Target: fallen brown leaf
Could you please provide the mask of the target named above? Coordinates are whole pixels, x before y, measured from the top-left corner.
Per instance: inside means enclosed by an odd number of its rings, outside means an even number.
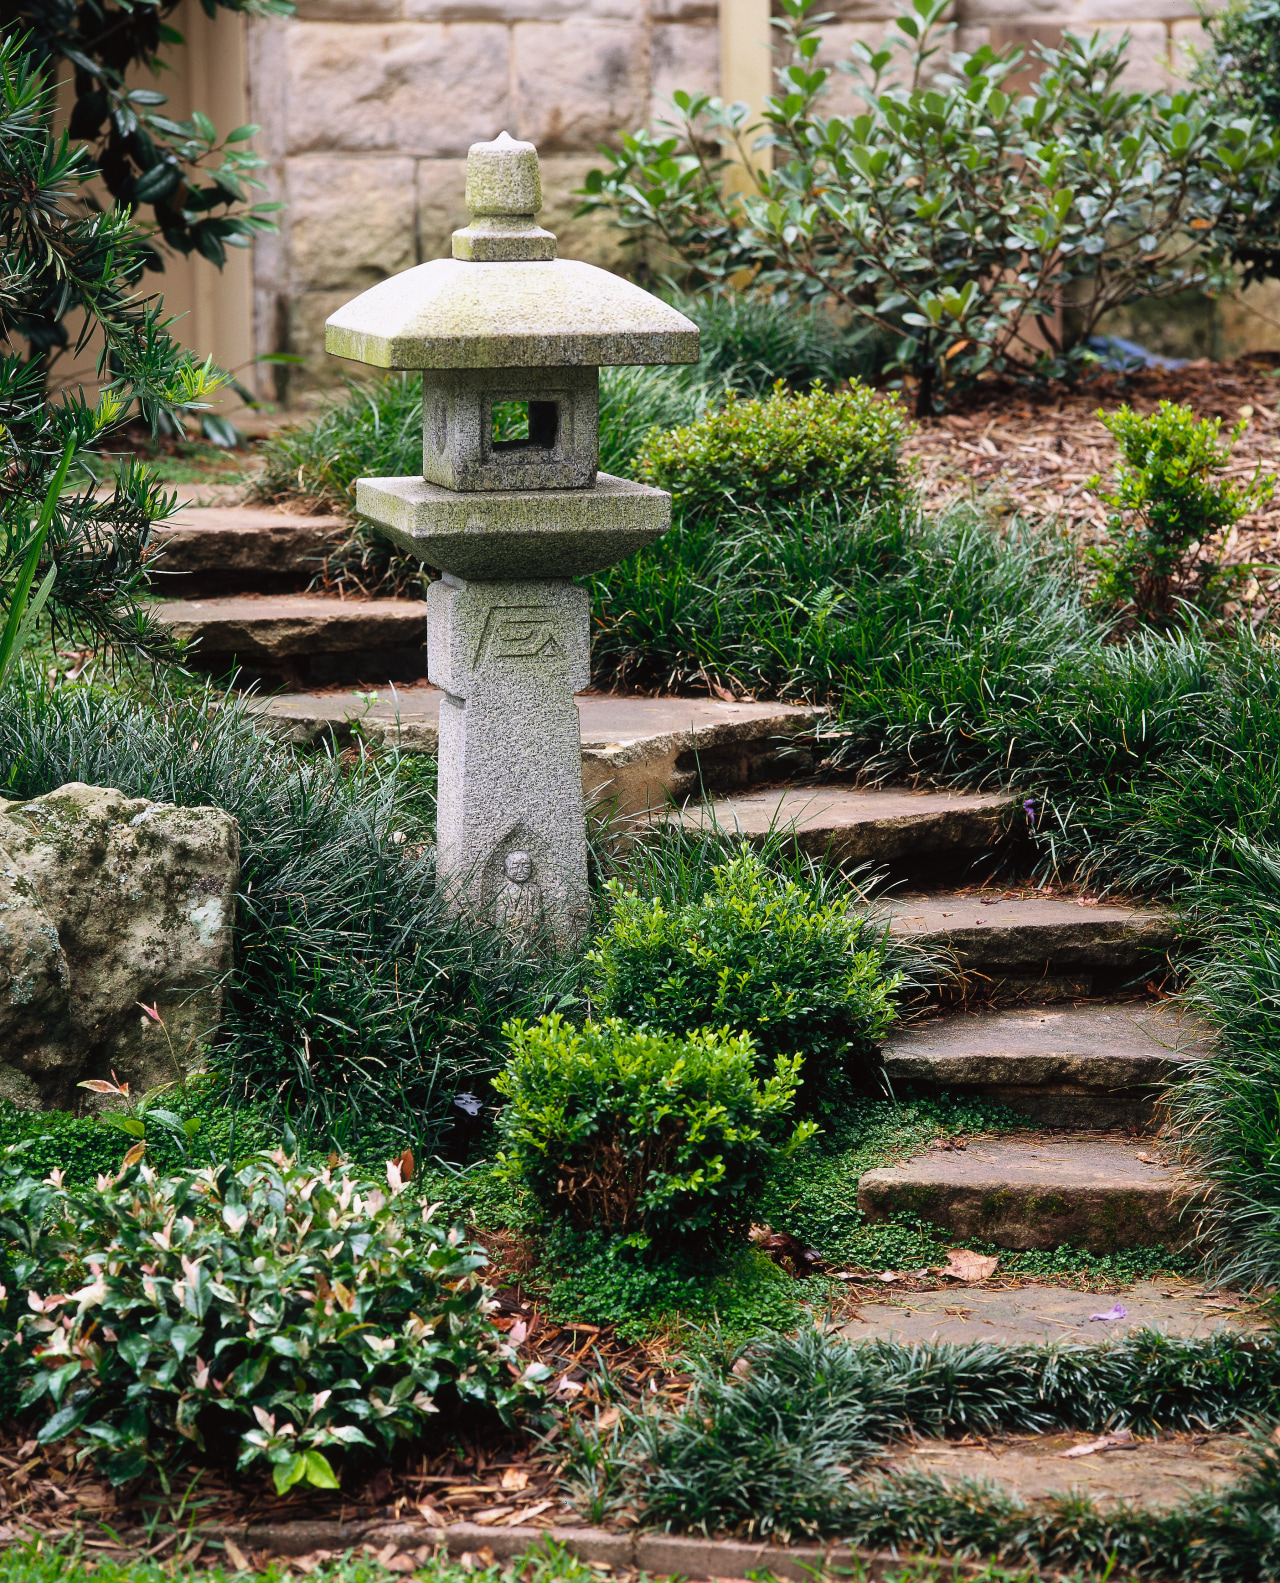
[[[228,1537],[224,1541],[224,1549],[227,1556],[236,1571],[245,1572],[251,1570],[249,1561],[247,1557],[234,1540]]]
[[[526,1469],[509,1468],[503,1471],[500,1482],[502,1489],[506,1491],[521,1491],[527,1487],[529,1480],[529,1475]]]
[[[883,1283],[888,1284],[897,1282],[900,1278],[898,1272],[888,1271],[883,1271],[878,1275],[878,1279]]]
[[[555,1504],[553,1500],[547,1499],[527,1508],[518,1509],[505,1520],[505,1525],[510,1526],[529,1522],[541,1515]]]
[[[1071,1459],[1117,1449],[1137,1449],[1140,1444],[1127,1428],[1120,1428],[1086,1445],[1073,1448],[1059,1454],[1062,1458]]]
[[[962,1282],[971,1282],[989,1279],[994,1273],[998,1264],[998,1256],[983,1256],[966,1249],[953,1249],[948,1251],[948,1264],[939,1272],[949,1278]]]

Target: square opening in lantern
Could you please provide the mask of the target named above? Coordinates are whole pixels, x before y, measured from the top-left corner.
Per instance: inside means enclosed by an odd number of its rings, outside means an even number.
[[[590,488],[594,483],[598,466],[598,372],[593,366],[548,368],[432,370],[424,371],[423,440],[423,477],[429,482],[454,490]]]
[[[560,424],[559,407],[555,401],[528,401],[493,402],[491,448],[496,452],[535,449],[551,451],[556,447]]]

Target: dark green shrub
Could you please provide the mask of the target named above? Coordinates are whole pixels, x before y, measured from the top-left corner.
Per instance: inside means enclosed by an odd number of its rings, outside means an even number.
[[[94,1192],[71,1192],[55,1174],[42,1181],[26,1172],[20,1152],[6,1164],[0,1186],[0,1229],[8,1242],[16,1290],[26,1296],[16,1327],[26,1355],[23,1408],[48,1407],[37,1437],[44,1445],[74,1435],[115,1483],[194,1459],[270,1465],[278,1492],[298,1482],[337,1487],[329,1455],[387,1454],[397,1441],[418,1437],[442,1405],[492,1409],[506,1418],[531,1398],[531,1382],[507,1369],[515,1355],[489,1322],[483,1250],[459,1240],[403,1183],[400,1162],[389,1164],[383,1186],[358,1177],[346,1166],[313,1170],[277,1151],[243,1164],[160,1176],[143,1165],[100,1179]]]
[[[1144,417],[1125,406],[1112,415],[1099,411],[1098,418],[1117,440],[1120,451],[1114,490],[1100,494],[1109,509],[1107,542],[1087,552],[1099,574],[1095,594],[1105,605],[1130,608],[1138,619],[1169,618],[1180,595],[1212,602],[1220,598],[1225,582],[1219,545],[1216,555],[1209,546],[1218,535],[1271,498],[1275,480],[1256,478],[1243,488],[1223,478],[1234,445],[1247,427],[1247,419],[1236,424],[1225,445],[1219,447],[1220,418],[1196,420],[1192,408],[1161,400],[1155,413]]]
[[[829,493],[848,496],[857,501],[899,497],[904,483],[900,451],[908,426],[896,398],[879,396],[859,383],[840,393],[819,389],[803,395],[788,394],[779,384],[768,398],[741,400],[731,393],[722,406],[690,426],[667,433],[653,431],[639,453],[638,470],[643,480],[668,490],[690,510],[721,511],[734,505],[788,503],[807,495]]]
[[[894,996],[902,975],[885,971],[885,936],[843,896],[818,898],[795,880],[772,873],[752,850],[745,848],[712,871],[710,888],[696,899],[675,907],[612,882],[613,914],[587,960],[596,977],[592,997],[603,1012],[677,1035],[725,1026],[750,1033],[763,1072],[784,1054],[802,1056],[800,1098],[808,1108],[844,1097],[852,1090],[875,1089],[876,1052],[894,1018]]]
[[[1030,62],[1015,45],[949,54],[949,0],[911,0],[877,42],[857,39],[842,62],[843,43],[822,34],[831,17],[816,0],[780,0],[780,70],[760,114],[704,93],[676,92],[673,120],[617,137],[585,184],[588,206],[608,209],[634,239],[653,239],[694,277],[721,283],[746,269],[761,288],[830,302],[876,326],[894,345],[894,361],[917,377],[917,413],[925,414],[943,391],[994,373],[1056,378],[1092,356],[1087,345],[1104,313],[1134,298],[1167,298],[1189,288],[1223,289],[1231,277],[1227,232],[1250,223],[1273,203],[1280,132],[1196,90],[1132,94],[1121,87],[1129,39],[1064,34],[1057,49],[1037,44]],[[749,191],[724,180],[727,160],[742,160],[761,134],[778,149],[770,169],[757,168]],[[853,75],[864,113],[830,113],[831,70],[817,62],[821,52]],[[1061,306],[1073,308],[1075,344],[1059,344],[1052,322]],[[1024,92],[1010,79],[1024,71],[1034,80]]]
[[[754,1050],[749,1035],[702,1029],[686,1038],[634,1029],[616,1018],[575,1029],[556,1013],[531,1026],[517,1020],[508,1026],[512,1060],[494,1083],[508,1101],[498,1120],[508,1170],[523,1180],[546,1213],[582,1229],[604,1231],[634,1247],[711,1246],[717,1238],[745,1232],[770,1170],[812,1135],[812,1123],[792,1124],[791,1113],[799,1062],[779,1056],[772,1076],[758,1083]]]

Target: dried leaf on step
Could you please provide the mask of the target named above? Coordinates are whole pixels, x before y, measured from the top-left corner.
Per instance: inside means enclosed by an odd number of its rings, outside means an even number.
[[[1120,1428],[1088,1444],[1060,1453],[1060,1457],[1069,1459],[1117,1449],[1137,1449],[1140,1444],[1134,1437],[1128,1428]]]
[[[948,1262],[941,1272],[944,1276],[960,1282],[973,1282],[988,1279],[994,1274],[998,1264],[998,1256],[983,1256],[966,1249],[950,1249],[947,1256]]]
[[[900,1278],[897,1272],[885,1270],[878,1275],[878,1279],[882,1282],[886,1284],[897,1282]]]

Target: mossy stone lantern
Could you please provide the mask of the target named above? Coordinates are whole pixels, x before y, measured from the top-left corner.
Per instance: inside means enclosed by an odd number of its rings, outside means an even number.
[[[422,476],[358,480],[357,507],[403,549],[443,574],[428,590],[428,676],[441,690],[437,827],[439,878],[459,902],[525,946],[537,935],[563,949],[581,938],[588,912],[585,828],[576,694],[589,683],[588,595],[570,579],[611,565],[661,536],[671,523],[669,495],[598,471],[598,368],[698,361],[697,326],[660,300],[603,269],[557,257],[555,236],[535,224],[542,202],[537,150],[504,134],[469,149],[465,197],[472,224],[454,234],[452,254],[390,277],[345,305],[326,322],[327,351],[381,368],[422,371],[424,388]],[[515,440],[495,438],[495,408],[516,402],[527,412],[527,436]]]

